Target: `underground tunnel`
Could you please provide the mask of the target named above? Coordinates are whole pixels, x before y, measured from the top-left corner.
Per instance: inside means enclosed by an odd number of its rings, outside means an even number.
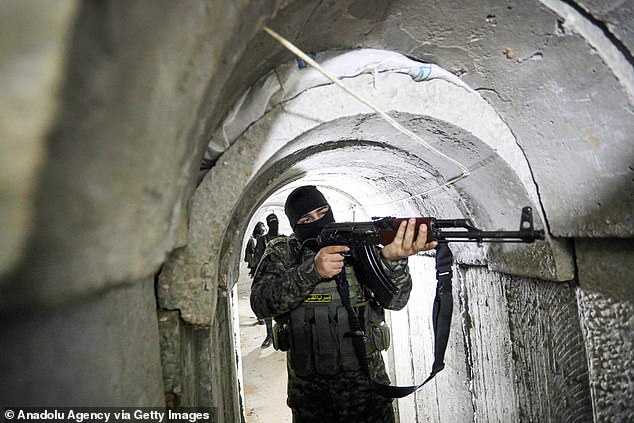
[[[282,220],[284,199],[294,187],[313,183],[332,201],[337,221],[366,221],[375,216],[434,216],[440,218],[470,218],[480,229],[518,229],[521,207],[532,206],[536,228],[546,231],[546,240],[530,244],[454,244],[454,311],[445,368],[428,386],[394,403],[400,422],[622,422],[634,420],[633,292],[632,287],[634,176],[634,85],[632,7],[625,2],[569,1],[301,1],[163,2],[81,2],[67,0],[45,4],[12,0],[0,8],[2,26],[0,174],[0,279],[2,407],[214,407],[221,422],[251,421],[240,337],[239,290],[245,291],[244,245],[256,222],[274,210]],[[421,383],[433,361],[430,315],[436,281],[432,255],[422,254],[409,258],[414,288],[406,308],[388,315],[394,337],[385,357],[393,384]],[[334,84],[263,31],[265,26],[282,34],[359,95],[415,135],[397,130],[385,117]]]

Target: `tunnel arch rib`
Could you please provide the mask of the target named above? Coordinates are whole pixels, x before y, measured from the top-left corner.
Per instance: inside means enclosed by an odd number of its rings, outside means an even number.
[[[302,134],[317,131],[309,143],[316,145],[339,139],[361,139],[387,145],[396,145],[404,151],[413,151],[445,180],[452,176],[452,165],[437,159],[377,119],[367,119],[368,109],[331,84],[324,84],[319,75],[298,69],[294,61],[283,65],[256,87],[267,87],[268,95],[251,88],[247,96],[266,99],[256,107],[263,114],[246,113],[252,121],[244,125],[245,129],[222,155],[200,185],[194,197],[189,246],[175,253],[176,259],[169,262],[161,274],[161,279],[174,280],[173,274],[193,275],[180,282],[187,291],[202,294],[182,296],[172,282],[167,290],[159,291],[162,304],[181,310],[184,319],[197,324],[209,324],[213,319],[211,312],[217,298],[214,293],[203,293],[199,264],[205,262],[209,280],[220,280],[224,290],[228,289],[228,274],[218,268],[229,257],[238,257],[236,250],[246,228],[231,224],[231,216],[235,211],[256,206],[239,203],[246,188],[270,161],[293,152],[301,143]],[[474,169],[474,175],[466,179],[460,189],[464,192],[473,191],[461,213],[469,213],[477,224],[496,229],[514,227],[518,224],[519,208],[529,204],[539,211],[537,195],[528,167],[509,130],[486,102],[470,89],[446,76],[446,72],[436,72],[443,77],[417,83],[399,67],[399,71],[367,74],[358,70],[366,68],[356,59],[354,69],[345,82],[390,112],[407,120],[453,154],[463,157]],[[565,252],[552,240],[545,255],[550,260],[528,260],[524,253],[515,259],[516,263],[525,262],[524,269],[533,268],[528,274],[549,279],[567,278],[570,267]],[[490,176],[488,184],[478,184],[477,179],[493,166],[494,160],[514,176]],[[503,180],[513,180],[515,185],[493,203],[492,185]],[[420,192],[417,187],[409,187],[401,194],[388,199],[395,200]],[[349,119],[348,135],[342,135],[343,124],[339,119]],[[513,274],[513,264],[493,267]],[[367,67],[372,70],[378,53],[372,49],[370,56],[373,60]],[[209,242],[217,236],[224,240],[223,246]],[[227,133],[228,125],[222,125],[218,133]],[[329,132],[326,128],[329,122],[337,122]],[[207,208],[209,204],[215,204],[213,214]],[[253,104],[242,99],[238,104]],[[274,77],[278,84],[266,81]],[[270,95],[270,87],[277,87],[275,91]],[[395,65],[388,65],[388,69],[395,70]]]

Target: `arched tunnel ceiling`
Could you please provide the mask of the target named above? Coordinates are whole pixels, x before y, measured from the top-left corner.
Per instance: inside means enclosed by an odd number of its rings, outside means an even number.
[[[487,229],[519,228],[519,210],[530,203],[529,195],[512,168],[483,142],[467,132],[448,123],[418,116],[396,114],[396,118],[439,149],[463,162],[472,170],[472,174],[449,188],[437,190],[453,169],[414,140],[397,132],[383,120],[375,115],[360,115],[338,119],[322,124],[292,140],[277,152],[254,177],[235,210],[229,229],[242,228],[254,207],[277,189],[298,178],[302,178],[303,183],[316,183],[341,190],[353,197],[367,215],[429,215],[441,218],[473,217],[476,224]],[[465,263],[482,262],[485,254],[492,269],[549,279],[558,278],[551,249],[547,243],[528,247],[522,244],[491,250],[470,245],[457,246],[457,261]],[[233,245],[224,247],[232,250],[239,249],[242,238],[233,238]],[[250,132],[261,133],[256,123],[244,136],[249,139]],[[270,125],[270,119],[263,118],[265,126]],[[536,226],[543,226],[536,215]],[[422,197],[416,194],[430,192]]]
[[[374,8],[360,8],[361,2],[344,2],[322,3],[295,2],[282,9],[268,25],[289,38],[306,51],[324,51],[335,48],[369,47],[404,53],[421,60],[437,64],[455,74],[484,97],[508,127],[529,166],[550,231],[554,236],[629,236],[632,232],[632,167],[627,168],[632,152],[632,113],[627,91],[587,40],[567,28],[563,19],[539,3],[504,4],[443,2],[431,8],[424,2],[377,2]],[[224,88],[221,104],[233,104],[243,92],[239,87],[250,86],[274,66],[289,59],[290,55],[263,33],[253,39]],[[262,156],[255,154],[253,172],[277,150],[273,148]],[[563,274],[573,275],[571,261],[562,259],[559,264]],[[242,149],[242,159],[248,148],[260,148],[257,140],[251,139]],[[221,260],[224,264],[237,245],[227,248]],[[302,131],[292,128],[298,121],[286,122],[298,136]],[[597,108],[611,113],[595,114]],[[227,233],[240,230],[232,225]],[[561,253],[554,256],[566,257],[565,247]]]
[[[570,237],[608,236],[627,237],[634,231],[631,212],[634,207],[633,167],[634,153],[632,138],[634,131],[633,108],[622,84],[592,45],[565,25],[564,19],[539,2],[442,2],[431,6],[425,2],[395,1],[374,1],[370,7],[366,2],[345,1],[341,2],[293,2],[279,12],[268,25],[289,38],[306,51],[365,46],[401,52],[421,60],[437,64],[453,72],[485,98],[509,127],[530,163],[552,234]],[[260,34],[253,39],[238,66],[238,70],[225,86],[223,101],[232,104],[241,91],[238,87],[251,84],[274,65],[291,57],[266,34]],[[632,44],[624,28],[623,47]],[[604,5],[602,14],[611,9]]]
[[[320,180],[328,186],[342,190],[370,209],[382,197],[387,202],[415,197],[399,205],[390,204],[372,214],[393,214],[398,210],[410,214],[429,214],[447,218],[467,215],[487,229],[517,228],[521,206],[538,204],[530,172],[522,174],[523,157],[512,136],[505,135],[505,127],[495,113],[489,116],[490,106],[475,93],[447,81],[414,82],[409,76],[387,73],[377,78],[362,75],[345,81],[381,105],[389,108],[395,118],[427,142],[470,168],[472,174],[448,190],[439,191],[422,199],[415,195],[436,188],[460,171],[455,165],[428,150],[424,145],[399,132],[335,86],[318,84],[297,93],[291,90],[288,98],[276,96],[266,108],[258,107],[262,115],[244,125],[246,129],[223,154],[202,182],[194,199],[192,215],[197,217],[192,223],[187,253],[165,268],[161,275],[164,280],[177,281],[187,264],[217,256],[221,257],[220,270],[209,262],[210,279],[232,273],[231,268],[236,265],[246,222],[258,204],[278,189],[302,176],[306,182]],[[568,279],[572,277],[570,257],[555,240],[529,249],[520,245],[482,251],[472,246],[460,249],[459,260],[466,263],[482,260],[485,253],[490,267],[497,270],[549,279]],[[184,303],[173,283],[165,290],[159,290],[164,305],[177,308],[196,323],[201,316],[198,310],[208,308],[197,298],[205,298],[190,294]],[[348,176],[352,162],[363,158],[377,163],[357,166],[361,181],[365,172],[373,172],[377,178],[358,185]],[[459,122],[460,126],[424,114],[429,113]],[[198,285],[195,280],[184,290],[195,293]],[[223,247],[209,241],[218,237],[225,238]],[[481,140],[461,125],[481,135]],[[243,114],[234,111],[228,120]],[[434,110],[433,101],[444,106]],[[259,83],[257,87],[269,87],[268,83]],[[251,92],[253,98],[261,98],[257,92]],[[213,213],[209,213],[209,204],[214,204]],[[223,126],[218,132],[223,134],[228,127]],[[537,213],[537,226],[543,226]],[[366,159],[361,149],[369,153]]]
[[[2,209],[3,235],[9,234],[1,265],[4,300],[19,292],[22,303],[60,303],[155,273],[171,250],[189,243],[193,259],[207,260],[217,249],[208,238],[223,239],[224,232],[208,234],[208,226],[191,225],[187,237],[187,219],[199,220],[189,209],[194,177],[205,144],[246,89],[293,56],[260,30],[265,23],[308,51],[320,52],[366,48],[398,52],[445,68],[483,97],[513,139],[535,185],[544,214],[544,222],[555,237],[631,237],[633,232],[633,111],[627,88],[633,83],[614,70],[611,60],[597,43],[582,36],[571,19],[560,16],[544,3],[570,6],[582,11],[580,21],[599,30],[615,47],[631,72],[633,46],[631,5],[617,1],[543,2],[363,0],[278,2],[240,0],[229,4],[200,2],[188,9],[167,4],[151,9],[132,2],[106,6],[85,2],[59,19],[51,19],[55,55],[46,61],[43,79],[64,74],[65,86],[57,104],[35,119],[40,129],[52,122],[49,136],[32,135],[40,147],[48,147],[50,157],[42,164],[38,159],[39,147],[22,159],[27,165],[16,175],[0,175],[3,182],[16,187],[18,208]],[[203,210],[214,188],[231,199],[234,187],[202,187],[191,202]],[[253,172],[271,157],[245,151],[234,158],[258,163]],[[37,92],[43,98],[56,98],[58,87],[48,84]],[[245,187],[252,175],[240,169],[234,179]],[[214,172],[228,170],[223,160],[217,161]],[[28,225],[15,216],[35,216]],[[12,51],[19,60],[25,56],[18,46]],[[484,136],[468,130],[488,142],[497,135]],[[232,211],[220,208],[219,213],[229,217]],[[62,72],[63,57],[69,66]]]

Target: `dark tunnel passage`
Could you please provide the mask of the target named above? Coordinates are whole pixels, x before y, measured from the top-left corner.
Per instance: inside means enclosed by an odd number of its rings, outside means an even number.
[[[373,216],[428,216],[471,219],[479,228],[517,230],[522,206],[532,206],[536,228],[546,230],[546,241],[530,244],[454,244],[454,312],[445,368],[429,386],[394,404],[401,422],[544,422],[629,421],[634,419],[634,321],[631,265],[634,254],[634,67],[632,59],[634,10],[628,3],[590,1],[424,1],[396,0],[191,2],[186,7],[170,2],[61,2],[11,1],[0,7],[3,40],[0,44],[0,117],[0,373],[2,406],[83,407],[214,407],[221,422],[246,421],[236,290],[243,273],[244,242],[264,213],[273,210],[284,220],[283,201],[294,186],[318,185],[334,201],[337,220],[368,220]],[[407,308],[389,315],[394,341],[385,356],[393,383],[418,383],[433,360],[429,318],[434,291],[433,259],[423,253],[409,259],[415,288]],[[266,25],[286,37],[354,91],[416,135],[410,137],[296,57],[261,30]],[[470,174],[449,184],[461,171],[458,161]]]

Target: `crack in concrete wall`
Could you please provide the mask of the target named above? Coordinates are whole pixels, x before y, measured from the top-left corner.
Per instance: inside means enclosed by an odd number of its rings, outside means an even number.
[[[630,99],[630,103],[634,103],[634,59],[630,51],[608,28],[603,22],[589,13],[576,2],[568,0],[539,0],[546,6],[555,12],[564,19],[563,25],[580,34],[589,42],[610,68],[622,84]]]

